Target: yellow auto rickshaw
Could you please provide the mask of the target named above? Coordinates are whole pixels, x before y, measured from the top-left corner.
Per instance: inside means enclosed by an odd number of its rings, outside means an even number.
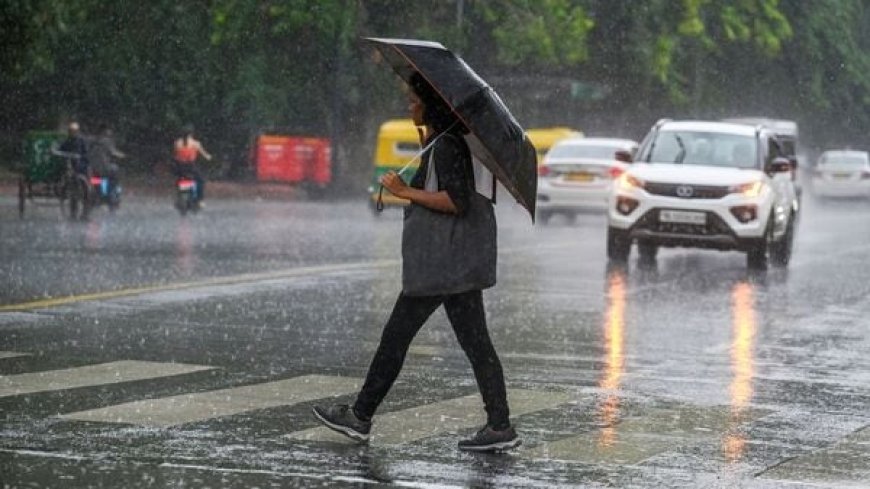
[[[379,178],[389,170],[399,171],[411,162],[407,169],[401,175],[407,183],[419,165],[419,158],[415,158],[421,149],[419,132],[411,119],[393,119],[385,122],[381,125],[378,133],[374,159],[374,169],[372,182],[369,188],[371,206],[374,210],[377,201],[380,188]],[[382,199],[384,206],[407,205],[407,200],[396,197],[385,189],[382,193]]]

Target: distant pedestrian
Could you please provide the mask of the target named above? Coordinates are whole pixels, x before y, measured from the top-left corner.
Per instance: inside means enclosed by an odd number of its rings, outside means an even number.
[[[194,136],[194,127],[189,124],[184,126],[182,136],[175,141],[173,148],[174,172],[178,178],[187,177],[195,180],[197,187],[197,201],[201,202],[204,196],[205,181],[197,164],[198,157],[201,156],[209,161],[213,158],[205,149],[201,143]]]
[[[408,186],[395,171],[388,173],[381,178],[382,185],[396,196],[410,200],[403,236],[403,289],[384,328],[378,348],[372,361],[364,384],[353,406],[341,405],[314,408],[314,415],[326,426],[362,443],[368,441],[373,416],[398,376],[412,340],[433,312],[443,305],[460,345],[469,359],[482,396],[487,417],[487,425],[470,438],[459,442],[459,449],[474,451],[499,451],[519,446],[520,440],[511,424],[502,367],[488,333],[481,289],[495,285],[495,225],[491,202],[475,191],[471,154],[463,136],[466,129],[450,109],[420,75],[412,77],[408,107],[415,124],[426,128],[425,150],[419,168]],[[443,228],[424,230],[417,236],[408,236],[415,232],[409,226],[408,216],[434,214],[436,220],[451,216],[451,222],[480,222],[471,218],[479,202],[472,199],[481,199],[490,216],[493,252],[491,266],[483,283],[463,277],[445,277],[451,285],[449,290],[432,293],[407,290],[414,272],[427,258],[405,248],[406,240],[445,240]],[[463,257],[455,256],[451,259],[457,261]]]

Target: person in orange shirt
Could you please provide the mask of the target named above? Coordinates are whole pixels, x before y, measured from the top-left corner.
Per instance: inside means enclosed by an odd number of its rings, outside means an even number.
[[[175,173],[178,178],[187,177],[191,178],[196,181],[196,200],[200,204],[204,196],[205,181],[196,163],[199,156],[201,156],[209,162],[213,157],[206,151],[201,142],[194,138],[194,127],[188,124],[183,127],[183,135],[174,142],[173,155]]]

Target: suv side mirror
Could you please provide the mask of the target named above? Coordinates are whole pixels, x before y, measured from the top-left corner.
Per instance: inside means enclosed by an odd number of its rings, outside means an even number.
[[[633,158],[631,152],[624,150],[617,150],[614,155],[615,160],[626,163],[633,163]]]
[[[767,164],[765,170],[768,173],[779,173],[790,172],[792,169],[792,162],[788,158],[782,157],[776,157],[773,161]]]

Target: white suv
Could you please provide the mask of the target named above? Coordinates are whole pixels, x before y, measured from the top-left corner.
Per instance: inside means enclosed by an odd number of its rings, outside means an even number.
[[[632,243],[636,241],[641,259],[654,259],[659,247],[694,247],[747,252],[747,266],[764,268],[769,261],[778,266],[786,266],[790,260],[800,204],[790,175],[791,164],[775,134],[767,127],[718,122],[662,120],[655,125],[641,143],[634,161],[615,183],[608,201],[607,254],[612,261],[627,261]]]

